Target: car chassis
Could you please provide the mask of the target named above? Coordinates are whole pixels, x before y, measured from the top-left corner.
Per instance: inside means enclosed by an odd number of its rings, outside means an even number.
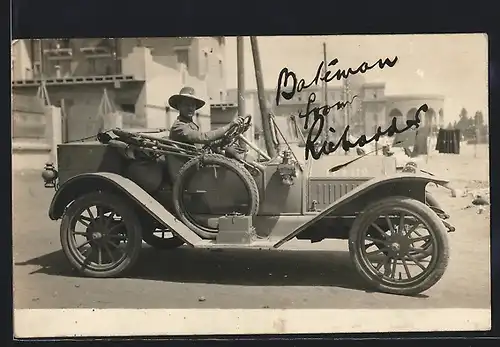
[[[414,169],[378,177],[312,177],[310,162],[304,165],[298,161],[289,145],[272,159],[251,143],[246,143],[265,159],[253,163],[232,155],[232,149],[252,123],[249,115],[242,126],[232,126],[222,139],[199,148],[156,136],[154,130],[136,131],[114,130],[97,134],[98,141],[60,144],[57,151],[57,168],[48,163],[42,176],[46,187],[55,188],[55,193],[49,209],[49,217],[53,220],[61,219],[60,234],[62,248],[69,262],[86,277],[114,277],[123,275],[134,266],[139,256],[143,241],[157,249],[172,249],[185,244],[197,248],[253,248],[273,250],[293,239],[309,240],[314,243],[326,239],[347,239],[351,258],[360,276],[374,289],[393,294],[414,295],[427,290],[440,280],[448,264],[449,250],[447,233],[455,229],[445,220],[449,217],[426,191],[426,186],[431,183],[447,187],[448,181]],[[76,240],[78,236],[84,240],[80,245]],[[80,232],[76,226],[84,226]]]

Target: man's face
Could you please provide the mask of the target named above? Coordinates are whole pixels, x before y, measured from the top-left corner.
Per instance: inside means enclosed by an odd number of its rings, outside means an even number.
[[[185,116],[193,116],[195,111],[196,111],[196,106],[194,102],[188,99],[184,99],[178,104],[180,114],[184,115]]]

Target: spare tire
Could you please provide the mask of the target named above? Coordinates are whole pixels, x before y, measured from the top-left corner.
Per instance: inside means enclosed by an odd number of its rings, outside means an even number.
[[[200,215],[221,216],[235,212],[243,215],[252,216],[258,213],[260,201],[259,192],[256,182],[253,177],[245,167],[237,161],[218,154],[207,154],[191,159],[182,166],[175,180],[173,188],[173,203],[175,212],[177,216],[184,224],[201,237],[207,239],[215,239],[218,232],[218,225],[214,226],[196,219],[193,215],[193,209],[201,209]],[[194,176],[198,173],[201,168],[205,168],[211,166],[218,166],[232,173],[239,183],[233,181],[232,183],[218,181],[217,174],[214,175],[216,181],[211,181],[211,177],[206,174],[202,174],[197,180]],[[217,195],[211,200],[205,195],[198,201],[196,201],[190,205],[185,200],[186,193],[191,200],[191,194],[199,196],[200,190],[195,187],[193,193],[187,190],[191,188],[190,183],[200,184],[202,189],[209,189]],[[247,197],[245,203],[238,204],[242,192],[238,190],[236,186],[240,186],[246,190]],[[213,211],[213,205],[223,204],[220,211]],[[219,195],[226,195],[224,200]],[[209,191],[201,191],[202,195]],[[223,174],[223,178],[227,176]]]

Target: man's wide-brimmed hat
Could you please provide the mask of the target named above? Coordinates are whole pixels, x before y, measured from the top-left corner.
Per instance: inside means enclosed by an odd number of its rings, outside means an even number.
[[[178,94],[173,95],[169,98],[168,102],[170,106],[176,109],[178,109],[178,103],[184,99],[188,99],[196,104],[196,109],[202,108],[205,104],[205,101],[200,98],[196,97],[194,89],[191,87],[183,87]]]

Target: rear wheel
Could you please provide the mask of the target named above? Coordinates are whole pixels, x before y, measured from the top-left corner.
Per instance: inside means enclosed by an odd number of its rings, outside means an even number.
[[[384,292],[403,295],[414,295],[429,289],[441,279],[448,264],[449,252],[446,229],[437,215],[427,206],[419,201],[404,197],[391,197],[374,203],[367,207],[357,218],[353,224],[349,237],[349,248],[352,260],[361,276],[373,287]],[[429,252],[415,245],[419,242],[429,242],[431,246],[429,255],[425,257],[416,257],[416,253]]]
[[[168,250],[177,248],[183,245],[184,241],[178,237],[171,231],[163,226],[157,225],[158,226],[153,226],[148,230],[143,232],[143,240],[150,246],[156,249],[161,250]]]
[[[124,199],[106,192],[93,192],[78,198],[68,207],[62,219],[60,230],[60,236],[62,248],[71,265],[84,275],[91,277],[114,277],[122,275],[132,268],[138,258],[142,245],[141,225],[133,208],[130,207]]]

